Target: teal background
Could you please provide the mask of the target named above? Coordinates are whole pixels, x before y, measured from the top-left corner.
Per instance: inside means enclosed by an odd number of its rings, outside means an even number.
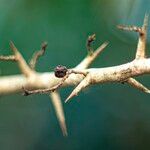
[[[73,98],[71,102],[66,104],[63,103],[65,112],[69,136],[67,138],[63,137],[57,121],[53,107],[49,98],[47,95],[37,95],[24,97],[20,94],[9,95],[0,97],[0,150],[57,150],[61,149],[68,150],[127,150],[150,150],[150,144],[149,140],[150,134],[150,95],[141,92],[127,85],[123,85],[119,84],[108,84],[92,86],[80,93],[78,97]],[[110,44],[91,66],[96,68],[118,65],[130,61],[135,57],[135,53],[137,42],[137,34],[117,30],[115,25],[122,24],[134,24],[139,26],[142,24],[145,13],[150,13],[150,0],[56,0],[45,0],[41,1],[33,0],[0,0],[0,54],[10,54],[9,41],[12,40],[28,62],[33,53],[40,48],[41,42],[47,41],[49,45],[45,56],[40,58],[37,67],[38,72],[51,71],[59,64],[65,65],[68,67],[75,67],[86,55],[86,51],[85,42],[88,35],[96,32],[97,39],[94,45],[94,49],[105,41],[109,41]],[[18,74],[19,70],[16,64],[11,62],[0,62],[0,76]],[[60,90],[63,102],[73,89],[73,87],[68,87]],[[150,80],[148,75],[139,77],[137,79],[150,88]],[[150,51],[149,44],[147,44],[147,51]]]

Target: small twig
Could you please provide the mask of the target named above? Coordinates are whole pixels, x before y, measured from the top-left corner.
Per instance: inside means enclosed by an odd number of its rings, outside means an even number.
[[[16,57],[13,55],[5,56],[1,55],[3,56],[0,56],[0,60],[3,61],[16,61]]]
[[[92,55],[94,50],[93,49],[91,46],[91,45],[93,42],[93,40],[94,42],[96,38],[96,34],[93,34],[91,35],[87,38],[86,45],[88,52],[89,55]]]
[[[68,77],[69,75],[68,73],[66,76],[62,78],[63,79],[59,82],[60,83],[55,86],[51,88],[43,89],[32,90],[28,90],[23,87],[23,91],[24,91],[23,95],[26,96],[28,96],[34,94],[47,94],[51,92],[53,92],[60,87],[61,87],[61,86]]]
[[[42,89],[33,90],[29,90],[24,87],[22,87],[23,91],[23,95],[26,96],[28,96],[34,94],[48,94],[48,93],[53,91],[53,89],[52,88]]]
[[[48,42],[43,42],[41,46],[41,49],[39,51],[35,52],[30,62],[30,67],[33,69],[35,69],[36,64],[39,58],[39,57],[43,56],[46,50],[48,44],[46,43]]]
[[[77,96],[80,91],[89,85],[90,85],[91,80],[90,76],[87,75],[77,86],[68,97],[65,101],[65,103],[69,101],[69,100],[75,96]]]
[[[119,25],[118,24],[117,28],[123,30],[130,31],[134,31],[139,33],[142,34],[142,28],[141,27],[133,26]]]

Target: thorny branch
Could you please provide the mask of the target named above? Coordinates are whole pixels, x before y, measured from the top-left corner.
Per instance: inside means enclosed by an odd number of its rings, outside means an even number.
[[[26,80],[30,82],[30,81],[32,82],[36,80],[36,74],[37,74],[34,70],[36,64],[39,57],[43,55],[46,49],[47,45],[47,43],[46,42],[42,44],[41,49],[40,51],[36,52],[31,60],[30,66],[28,65],[18,50],[15,46],[13,42],[10,42],[10,47],[12,50],[14,54],[15,55],[5,56],[0,56],[0,60],[4,61],[5,60],[10,61],[14,61],[18,62],[19,67],[22,73],[25,77],[25,81]],[[54,92],[56,93],[50,93],[51,98],[56,112],[56,115],[60,124],[60,126],[62,130],[64,136],[67,136],[67,130],[66,126],[64,113],[63,108],[62,106],[60,97],[58,92]],[[11,81],[14,87],[13,91],[14,90],[16,90],[17,93],[17,90],[15,88],[18,88],[18,84],[16,83],[18,80],[19,79],[11,80],[8,79],[9,84],[5,83],[5,77],[2,77],[2,81],[1,83],[7,86],[8,84],[9,88],[10,90]],[[0,95],[3,94],[3,87],[1,87],[0,90]],[[21,83],[23,85],[24,85],[22,81]],[[1,81],[1,77],[0,79]],[[4,84],[3,82],[4,80]]]
[[[37,93],[41,94],[50,93],[51,98],[56,111],[57,117],[59,121],[63,134],[67,136],[67,131],[66,127],[64,114],[60,98],[58,91],[57,93],[58,88],[64,87],[66,86],[77,85],[70,95],[68,97],[65,102],[66,102],[79,93],[84,88],[93,84],[100,84],[108,82],[115,82],[126,83],[130,85],[135,88],[147,93],[150,93],[150,90],[133,78],[145,74],[150,74],[150,58],[146,58],[146,44],[148,21],[148,15],[145,15],[144,21],[142,27],[132,26],[119,25],[118,28],[123,30],[134,31],[138,33],[139,37],[135,56],[134,60],[125,64],[120,65],[116,66],[101,68],[93,68],[87,69],[89,66],[96,58],[105,48],[108,44],[108,42],[103,43],[98,49],[94,51],[91,47],[91,43],[95,40],[95,34],[88,37],[86,45],[87,46],[88,54],[77,66],[71,69],[67,69],[66,67],[62,66],[57,66],[54,72],[50,72],[40,73],[34,70],[38,58],[44,54],[47,44],[42,45],[40,51],[34,54],[31,65],[27,64],[23,57],[11,41],[10,46],[13,51],[14,55],[6,56],[0,56],[0,61],[16,61],[18,64],[21,71],[23,75],[19,75],[0,77],[0,95],[8,94],[13,93],[24,91],[24,95],[37,94]]]

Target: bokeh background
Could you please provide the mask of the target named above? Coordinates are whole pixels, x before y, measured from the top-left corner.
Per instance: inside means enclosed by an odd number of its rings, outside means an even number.
[[[127,85],[118,84],[114,84],[98,85],[90,87],[80,93],[78,97],[73,98],[71,102],[67,104],[63,103],[66,116],[66,120],[69,134],[67,138],[63,137],[50,100],[48,96],[44,95],[36,95],[28,97],[24,97],[20,94],[14,94],[0,97],[0,150],[57,150],[61,149],[70,150],[139,150],[150,150],[150,95],[141,92]],[[142,24],[145,13],[150,13],[150,0],[56,0],[0,0],[0,54],[10,54],[9,41],[12,40],[28,62],[34,52],[39,49],[42,42],[47,41],[49,45],[45,56],[40,59],[37,66],[38,72],[52,71],[55,66],[59,64],[65,65],[69,67],[73,67],[79,63],[86,55],[86,51],[85,42],[88,35],[96,32],[97,39],[94,45],[94,49],[105,41],[110,41],[109,45],[97,60],[93,63],[91,67],[104,67],[122,64],[132,60],[134,58],[137,42],[137,34],[116,30],[116,24],[134,24],[139,26]],[[0,62],[0,76],[16,74],[20,73],[16,64],[9,62]],[[60,90],[63,102],[74,87],[68,87]],[[141,82],[150,87],[150,76],[137,77]],[[150,51],[149,44],[147,44],[147,50]]]

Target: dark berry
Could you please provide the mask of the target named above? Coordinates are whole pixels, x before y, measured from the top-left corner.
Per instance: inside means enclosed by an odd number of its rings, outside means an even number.
[[[66,74],[68,70],[65,66],[59,65],[54,69],[55,76],[59,78],[64,78],[62,77],[66,76]]]

